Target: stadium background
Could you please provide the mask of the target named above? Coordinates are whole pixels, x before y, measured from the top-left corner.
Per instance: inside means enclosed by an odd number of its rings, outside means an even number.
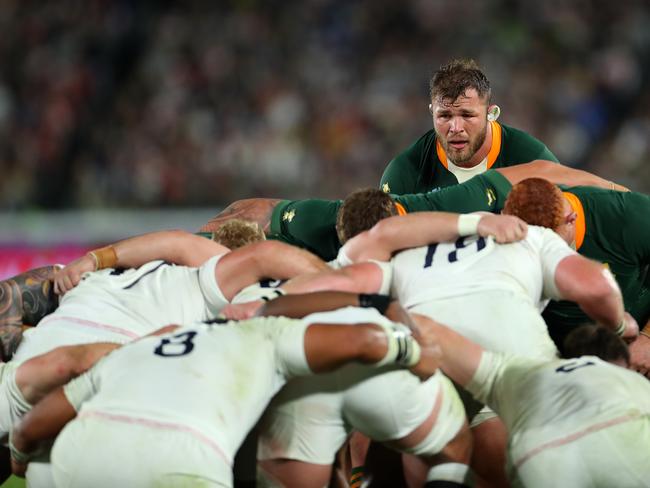
[[[66,262],[92,246],[151,229],[177,227],[193,230],[232,200],[254,196],[339,198],[355,188],[377,184],[386,163],[432,126],[428,110],[428,80],[432,71],[453,57],[475,57],[493,84],[493,100],[502,107],[501,121],[527,131],[544,141],[564,163],[587,169],[639,191],[650,192],[650,5],[642,0],[549,0],[541,2],[506,0],[302,0],[164,1],[2,0],[0,10],[0,279],[41,263]]]

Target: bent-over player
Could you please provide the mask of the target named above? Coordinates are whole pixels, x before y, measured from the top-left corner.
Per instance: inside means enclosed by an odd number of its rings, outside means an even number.
[[[443,481],[449,486],[471,485],[472,477],[468,465],[471,454],[471,437],[460,398],[449,379],[438,373],[423,383],[403,370],[378,370],[358,365],[350,365],[332,373],[312,378],[295,378],[288,382],[272,401],[258,424],[258,440],[259,486],[299,486],[305,488],[317,488],[327,485],[336,453],[354,429],[399,451],[417,455],[427,467],[426,486],[436,486]],[[302,295],[287,295],[268,302],[259,313],[268,316],[306,317],[305,321],[346,322],[389,321],[375,310],[357,308],[360,303],[372,297],[336,292],[321,292]],[[393,302],[385,313],[393,320],[411,321],[402,308]],[[388,304],[388,298],[384,297],[384,307]]]
[[[65,426],[54,445],[52,457],[54,479],[58,486],[176,486],[183,483],[200,483],[211,486],[232,486],[231,463],[236,450],[275,392],[292,376],[328,372],[351,361],[359,361],[377,366],[392,365],[410,368],[425,379],[436,371],[438,350],[426,334],[415,340],[405,325],[382,321],[353,325],[313,323],[282,318],[258,319],[237,323],[200,325],[178,329],[159,337],[144,338],[113,352],[92,369],[63,388],[57,389],[40,402],[13,431],[11,449],[17,471],[22,471],[41,440],[52,438]]]
[[[584,356],[577,358],[547,361],[488,351],[454,331],[420,315],[416,319],[421,328],[433,330],[443,350],[442,368],[446,374],[496,411],[508,428],[508,475],[514,487],[528,487],[569,486],[579,488],[634,488],[647,485],[650,475],[650,465],[647,461],[647,447],[650,443],[650,384],[640,375],[626,369],[630,357],[625,344],[608,328],[589,326],[576,330],[568,339],[567,353],[573,351]]]

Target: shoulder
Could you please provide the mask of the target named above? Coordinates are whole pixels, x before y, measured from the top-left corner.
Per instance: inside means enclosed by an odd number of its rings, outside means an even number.
[[[544,143],[530,134],[522,130],[503,124],[501,124],[502,132],[503,150],[503,156],[507,163],[511,161],[519,163],[531,161],[535,159],[542,159],[558,161],[554,154],[548,148]]]

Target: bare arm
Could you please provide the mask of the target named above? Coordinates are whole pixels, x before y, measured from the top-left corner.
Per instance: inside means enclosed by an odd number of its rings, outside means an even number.
[[[59,387],[40,402],[14,427],[12,434],[12,445],[19,451],[26,454],[34,452],[38,448],[40,443],[47,440],[54,439],[67,423],[76,417],[76,412],[63,393],[63,388]],[[16,457],[12,451],[12,469],[15,475],[23,476],[26,468],[26,463],[17,462]]]
[[[227,248],[211,240],[181,230],[172,230],[149,233],[130,238],[111,245],[115,253],[115,261],[109,267],[133,268],[158,259],[177,264],[196,267],[215,255],[229,252]],[[55,287],[56,292],[62,294],[77,285],[83,273],[96,270],[96,263],[92,255],[88,254],[69,264],[54,277]]]
[[[435,336],[428,331],[417,337],[410,335],[403,325],[398,324],[388,327],[368,323],[351,325],[335,324],[312,324],[307,328],[304,339],[305,355],[310,368],[315,373],[329,372],[352,361],[375,365],[398,364],[409,369],[419,377],[425,379],[434,374],[438,367],[441,352]]]
[[[627,320],[625,313],[621,292],[611,273],[601,264],[578,255],[571,255],[563,259],[558,265],[555,272],[555,283],[563,299],[576,302],[587,315],[599,323],[616,330],[620,324]],[[628,322],[624,337],[629,339],[635,337],[638,333],[638,327],[635,322]]]
[[[60,267],[54,266],[46,266],[34,269],[0,282],[0,360],[9,361],[20,343],[25,326],[34,326],[45,316],[54,311],[58,306],[58,296],[54,293],[51,279]]]
[[[45,354],[33,358],[20,365],[16,373],[16,383],[27,402],[35,404],[56,387],[64,385],[73,378],[81,374],[90,368],[101,358],[121,345],[114,343],[94,343],[81,345],[59,347]]]
[[[58,298],[53,292],[51,279],[60,268],[56,266],[46,266],[34,269],[0,282],[0,326],[9,325],[35,325],[46,315],[55,310],[58,305]]]
[[[235,218],[256,222],[265,233],[269,232],[270,223],[272,212],[276,205],[283,200],[279,199],[255,198],[253,199],[246,199],[235,201],[220,213],[208,221],[200,230],[203,232],[214,232],[224,223],[229,220]]]
[[[626,188],[611,181],[606,180],[586,171],[575,169],[558,163],[542,160],[536,160],[531,162],[503,168],[495,169],[509,180],[512,185],[531,177],[538,177],[546,179],[555,184],[561,184],[569,186],[592,186],[611,190],[624,191],[630,191]]]
[[[323,272],[302,275],[295,278],[282,285],[282,289],[287,293],[307,293],[321,291],[336,291],[358,293],[379,293],[384,279],[383,274],[384,272],[380,266],[372,262],[366,262],[347,266],[337,270],[327,268]]]
[[[347,242],[343,247],[343,252],[353,263],[373,259],[383,261],[389,261],[394,252],[407,248],[424,246],[434,242],[443,242],[455,240],[461,235],[478,234],[482,236],[494,235],[498,242],[514,242],[526,237],[527,225],[519,218],[511,219],[504,215],[480,215],[475,214],[462,216],[458,214],[442,212],[417,212],[409,215],[391,217],[380,221],[370,230],[362,233]],[[465,222],[472,222],[473,218],[475,223],[468,226]]]
[[[417,314],[411,314],[420,331],[424,333],[432,334],[436,339],[437,344],[440,346],[442,353],[440,360],[440,366],[444,373],[456,382],[463,386],[467,385],[471,380],[476,372],[481,360],[483,350],[479,345],[457,333],[451,329],[441,324],[436,322],[425,316]]]
[[[249,245],[229,253],[221,259],[215,269],[216,279],[226,299],[230,301],[236,294],[244,288],[265,278],[284,280],[307,273],[313,273],[329,269],[321,259],[308,251],[276,241],[266,241]]]

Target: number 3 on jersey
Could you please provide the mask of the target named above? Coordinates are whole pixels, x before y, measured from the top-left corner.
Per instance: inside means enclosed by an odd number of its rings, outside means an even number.
[[[470,250],[472,244],[476,244],[475,252],[479,252],[486,248],[486,241],[484,237],[472,236],[467,236],[465,237],[461,237],[456,240],[454,244],[455,248],[447,254],[447,259],[448,263],[453,263],[459,261],[459,251],[466,249]],[[424,268],[427,268],[432,266],[435,254],[438,247],[437,243],[428,245],[427,253],[425,257]]]
[[[154,349],[154,354],[164,357],[174,357],[183,356],[190,353],[194,348],[193,338],[196,336],[197,332],[193,331],[188,331],[173,336],[169,338],[162,339],[159,345]]]

